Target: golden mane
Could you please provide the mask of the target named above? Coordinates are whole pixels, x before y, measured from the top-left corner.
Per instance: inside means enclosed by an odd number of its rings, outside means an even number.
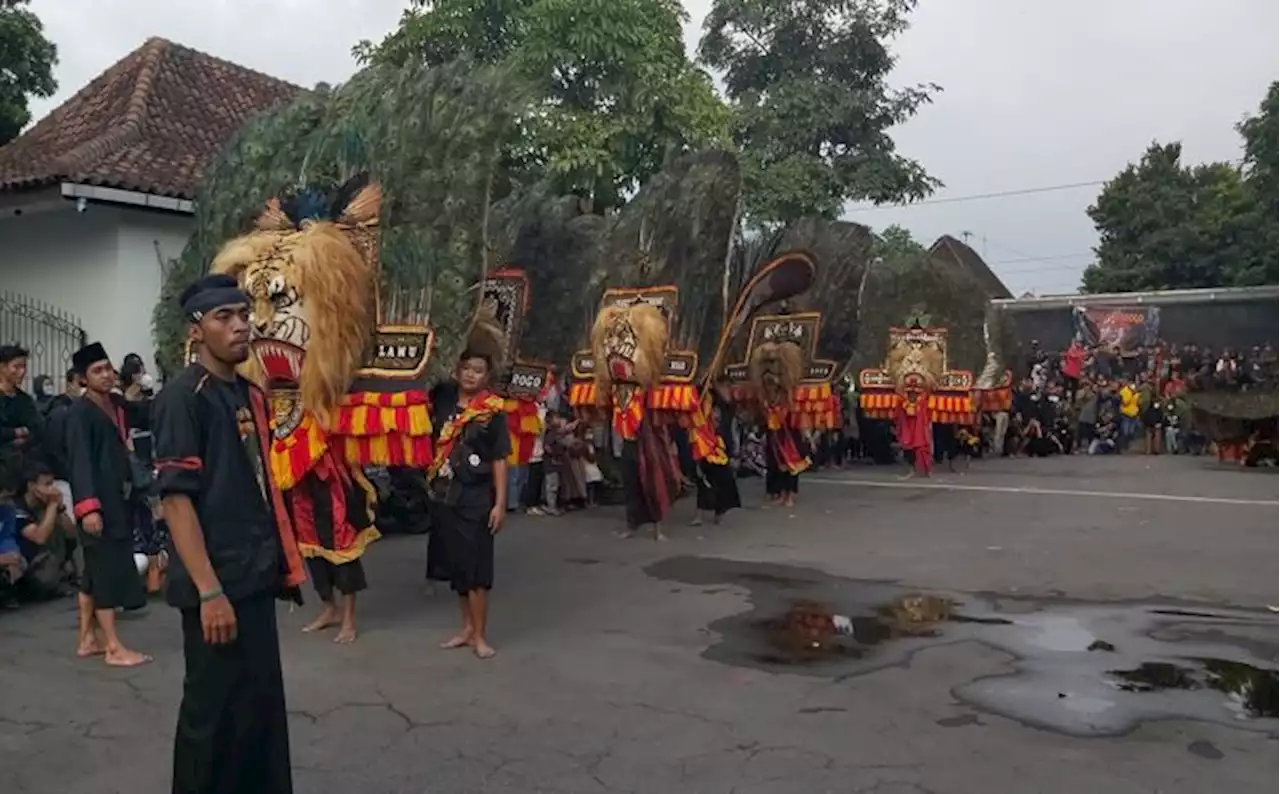
[[[634,368],[634,379],[637,385],[646,388],[656,385],[661,379],[665,360],[669,331],[667,320],[659,309],[649,304],[638,304],[630,306],[608,306],[597,315],[591,333],[591,349],[594,360],[597,401],[604,403],[608,401],[613,384],[612,375],[607,364],[609,353],[607,342],[621,333],[635,335],[635,352],[631,357]]]
[[[769,399],[770,386],[776,385],[785,403],[790,404],[795,389],[802,377],[804,366],[804,355],[798,343],[789,342],[765,342],[758,345],[752,350],[748,364],[749,377],[762,399]]]
[[[466,348],[464,352],[479,355],[488,358],[494,371],[491,373],[491,377],[496,377],[504,364],[507,344],[506,335],[493,308],[487,305],[482,305],[468,333]]]
[[[373,329],[376,282],[375,273],[339,226],[329,221],[304,221],[299,230],[259,230],[228,242],[214,259],[212,272],[234,275],[243,285],[256,271],[269,268],[278,271],[303,303],[311,332],[298,383],[303,406],[326,425],[363,359]],[[261,306],[255,297],[253,309],[256,316],[272,316],[269,302]],[[247,377],[262,382],[255,362],[245,368]]]

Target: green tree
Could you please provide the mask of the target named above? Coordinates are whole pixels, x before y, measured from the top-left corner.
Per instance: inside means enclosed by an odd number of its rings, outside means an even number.
[[[53,67],[57,62],[57,47],[45,37],[42,23],[33,12],[25,8],[30,0],[0,0],[0,146],[16,137],[31,119],[28,102],[31,97],[48,98],[57,90],[57,83],[53,76]]]
[[[748,224],[776,227],[809,215],[837,218],[847,201],[866,200],[880,203],[922,199],[940,185],[917,161],[898,155],[888,129],[909,119],[940,88],[932,83],[894,90],[887,82],[895,61],[886,43],[904,30],[916,0],[715,0],[705,21],[698,54],[702,63],[723,73],[726,91],[734,111],[734,137],[742,158]]]
[[[688,18],[677,0],[413,0],[397,29],[377,46],[365,41],[356,48],[356,56],[366,61],[397,64],[417,58],[432,66],[460,59],[511,66],[531,85],[530,100],[517,135],[504,152],[508,174],[523,184],[550,177],[559,191],[587,196],[596,212],[617,208],[673,154],[684,150],[729,143],[729,112],[717,95],[708,75],[690,63],[684,52],[681,25]]]
[[[1240,263],[1252,255],[1254,247],[1249,221],[1253,202],[1239,170],[1229,163],[1212,163],[1186,167],[1181,164],[1181,143],[1152,144],[1137,165],[1131,164],[1104,186],[1088,213],[1098,231],[1097,261],[1084,270],[1082,290],[1088,293],[1214,287],[1234,284]]]
[[[1279,83],[1272,81],[1256,115],[1247,118],[1236,127],[1244,140],[1243,170],[1245,185],[1253,203],[1249,211],[1249,225],[1252,231],[1252,256],[1239,261],[1233,276],[1234,283],[1241,285],[1272,284],[1280,280],[1280,270],[1277,260],[1280,243],[1277,219],[1280,215],[1280,203],[1278,199],[1278,160],[1277,139],[1280,135],[1277,113]]]
[[[874,234],[871,245],[871,254],[873,263],[876,259],[882,260],[879,264],[893,266],[908,262],[921,260],[927,257],[928,249],[914,238],[910,230],[897,224],[893,224]]]

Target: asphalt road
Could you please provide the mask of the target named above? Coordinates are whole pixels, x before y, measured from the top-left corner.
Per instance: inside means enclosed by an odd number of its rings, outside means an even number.
[[[500,538],[491,638],[500,654],[488,663],[435,647],[456,625],[452,597],[423,594],[423,540],[387,538],[368,555],[371,589],[361,601],[362,637],[354,647],[341,647],[299,631],[315,605],[281,617],[296,792],[552,794],[906,794],[1275,791],[1277,753],[1275,719],[1247,719],[1217,690],[1097,696],[1106,668],[1213,653],[1275,671],[1277,578],[1277,477],[1195,458],[1076,458],[977,462],[964,474],[942,472],[927,483],[901,482],[892,470],[873,468],[806,475],[796,510],[746,509],[719,527],[684,528],[691,505],[678,505],[667,543],[612,537],[622,517],[614,509],[554,519],[516,518]],[[182,669],[176,615],[159,603],[121,626],[129,642],[157,658],[152,666],[124,672],[74,658],[74,605],[69,600],[0,616],[0,791],[37,794],[148,794],[168,791],[170,750]],[[926,637],[890,630],[862,644],[822,647],[814,656],[769,634],[791,604],[814,601],[875,624],[877,605],[936,594],[982,620],[942,624]],[[1115,644],[1114,657],[1079,647],[1092,637]],[[1226,619],[1156,614],[1163,614],[1237,608]],[[760,481],[745,481],[748,506],[760,502]]]

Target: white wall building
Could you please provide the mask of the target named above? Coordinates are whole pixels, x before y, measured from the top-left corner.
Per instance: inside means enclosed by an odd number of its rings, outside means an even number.
[[[58,380],[82,341],[100,341],[118,364],[127,353],[139,353],[156,372],[151,320],[161,289],[166,263],[180,255],[194,228],[194,198],[202,173],[241,125],[256,113],[292,100],[300,90],[297,86],[155,37],[118,62],[19,137],[0,148],[0,345],[16,342],[32,350],[29,378],[48,373]]]

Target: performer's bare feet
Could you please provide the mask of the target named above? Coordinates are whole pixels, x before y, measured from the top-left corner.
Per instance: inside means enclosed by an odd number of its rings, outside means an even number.
[[[660,524],[655,523],[653,526],[653,533],[655,541],[664,542],[668,540],[667,536],[663,532]]]
[[[477,638],[473,644],[473,652],[478,659],[485,660],[493,658],[496,654],[496,650],[491,646],[482,638]]]
[[[152,661],[152,657],[129,649],[123,646],[117,646],[113,648],[108,647],[105,653],[105,661],[108,666],[123,667],[134,667],[146,664]]]
[[[302,631],[305,633],[312,633],[321,631],[339,625],[340,623],[336,606],[332,604],[326,604],[320,615],[310,623],[303,627]]]
[[[636,530],[632,528],[621,530],[615,533],[615,536],[621,539],[628,539],[632,538],[635,534]]]
[[[441,643],[439,647],[443,649],[455,649],[472,646],[474,642],[470,631],[464,631]]]
[[[703,526],[703,522],[700,511],[695,516],[691,521],[689,525],[693,527]]]
[[[905,480],[912,479],[915,475],[914,470],[909,470],[904,474],[899,476],[898,480]]]
[[[95,656],[106,654],[106,649],[102,642],[95,636],[86,639],[81,639],[76,652],[77,657],[82,658],[89,658]]]
[[[355,625],[353,624],[343,624],[338,633],[333,640],[334,644],[347,645],[354,643],[357,637],[357,631]]]

